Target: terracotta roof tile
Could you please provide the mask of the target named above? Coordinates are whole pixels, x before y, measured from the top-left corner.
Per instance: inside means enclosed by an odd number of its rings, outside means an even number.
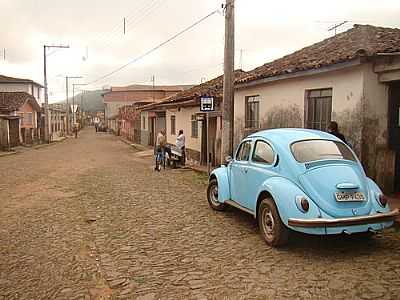
[[[3,112],[7,113],[18,110],[26,101],[30,101],[35,110],[40,111],[40,107],[35,98],[31,95],[25,92],[0,92],[0,112]]]
[[[143,106],[142,109],[150,109],[154,107],[160,107],[164,105],[171,105],[174,103],[178,103],[190,100],[196,101],[202,96],[211,96],[217,98],[222,98],[223,94],[223,75],[203,83],[195,86],[187,90],[180,92],[175,95],[171,96],[160,102],[155,104],[151,104]],[[235,80],[238,80],[243,77],[246,73],[242,70],[235,70]]]
[[[238,82],[243,83],[274,76],[293,73],[308,70],[315,69],[334,64],[349,61],[362,56],[370,57],[382,53],[391,53],[400,51],[400,29],[392,28],[377,27],[369,25],[355,25],[352,29],[302,49],[271,62],[265,64],[250,71]]]

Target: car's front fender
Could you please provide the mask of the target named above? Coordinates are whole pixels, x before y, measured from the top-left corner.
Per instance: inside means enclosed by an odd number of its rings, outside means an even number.
[[[288,179],[281,177],[272,177],[265,180],[258,190],[258,195],[261,195],[266,192],[271,195],[277,207],[280,216],[283,223],[290,228],[291,228],[288,224],[288,218],[297,218],[308,219],[321,217],[321,212],[319,208],[309,196],[303,191],[294,183]],[[296,203],[296,197],[304,197],[308,200],[309,204],[309,208],[308,212],[302,212]],[[302,229],[292,228],[298,231],[303,231]]]
[[[213,179],[211,178],[216,178],[218,183],[218,201],[222,203],[226,201],[231,199],[230,190],[228,168],[224,166],[222,166],[212,171],[210,175],[209,180]]]

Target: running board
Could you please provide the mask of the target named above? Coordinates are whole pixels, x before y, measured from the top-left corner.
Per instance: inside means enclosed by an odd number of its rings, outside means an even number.
[[[236,208],[241,210],[254,216],[255,217],[256,217],[254,213],[250,210],[242,206],[236,202],[232,200],[227,200],[223,202],[225,203]]]

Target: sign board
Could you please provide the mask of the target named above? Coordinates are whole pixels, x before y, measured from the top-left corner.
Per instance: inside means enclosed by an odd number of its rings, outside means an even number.
[[[210,112],[215,110],[214,102],[214,98],[212,97],[202,97],[200,100],[200,111],[205,112]]]

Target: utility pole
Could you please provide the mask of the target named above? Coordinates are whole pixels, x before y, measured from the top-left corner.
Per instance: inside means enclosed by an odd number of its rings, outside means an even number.
[[[155,102],[155,75],[153,75],[151,79],[152,83],[152,92],[153,102]]]
[[[78,79],[83,77],[81,76],[66,76],[66,105],[67,109],[66,113],[67,125],[66,129],[67,131],[67,135],[71,134],[70,133],[70,119],[69,108],[70,110],[69,101],[68,89],[69,87],[69,79]]]
[[[243,54],[244,50],[242,49],[240,49],[240,69],[243,69]]]
[[[43,47],[44,53],[43,51],[44,59],[44,79],[45,97],[44,110],[45,114],[45,118],[44,127],[45,125],[44,132],[44,136],[45,142],[50,143],[49,134],[49,122],[48,101],[48,94],[47,73],[47,65],[46,52],[47,48],[69,48],[69,46],[61,45],[44,45]]]
[[[225,161],[225,157],[233,155],[234,117],[234,59],[235,47],[234,34],[235,30],[234,13],[234,4],[235,0],[226,0],[225,11],[225,41],[224,64],[224,73],[223,96],[223,104],[222,119],[223,123],[222,132],[222,161]]]

